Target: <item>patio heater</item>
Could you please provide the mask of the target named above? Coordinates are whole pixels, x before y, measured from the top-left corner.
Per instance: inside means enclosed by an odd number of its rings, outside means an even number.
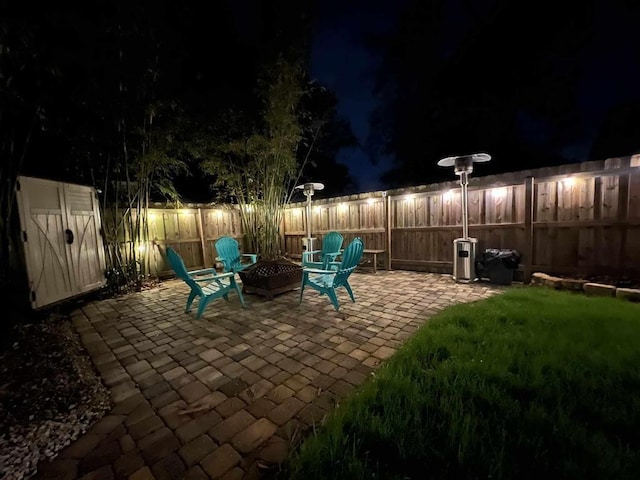
[[[473,170],[473,163],[486,162],[491,159],[490,155],[483,153],[471,154],[473,155],[454,156],[441,159],[438,163],[439,166],[448,167],[453,166],[455,174],[459,176],[460,180],[462,204],[462,219],[463,233],[462,238],[458,238],[453,241],[454,250],[453,271],[453,280],[460,283],[469,283],[477,280],[475,268],[475,263],[477,239],[468,237],[468,197],[467,193],[468,181],[468,176]]]
[[[324,189],[324,185],[321,183],[306,183],[294,187],[298,190],[302,190],[307,199],[306,206],[306,228],[307,236],[302,239],[302,251],[314,251],[314,244],[317,239],[312,237],[311,222],[312,209],[311,207],[312,197],[315,191],[319,191]]]

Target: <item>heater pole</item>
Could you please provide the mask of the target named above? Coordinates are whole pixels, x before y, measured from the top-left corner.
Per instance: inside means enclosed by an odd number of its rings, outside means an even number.
[[[467,239],[469,238],[468,229],[468,201],[467,194],[468,180],[468,176],[467,172],[462,172],[460,175],[461,195],[462,209],[462,219],[463,233],[462,238]]]
[[[307,199],[306,206],[306,237],[302,239],[303,241],[302,250],[312,251],[314,250],[313,245],[315,239],[311,237],[312,233],[312,197],[315,191],[323,190],[325,186],[321,183],[306,183],[294,187],[298,190],[302,190]]]
[[[307,229],[307,238],[311,238],[311,216],[312,210],[311,206],[312,204],[311,195],[313,194],[307,193],[306,192],[307,201],[306,205]]]

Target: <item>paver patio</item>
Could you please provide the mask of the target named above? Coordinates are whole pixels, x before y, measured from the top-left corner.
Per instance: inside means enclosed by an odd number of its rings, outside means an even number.
[[[452,282],[451,276],[403,271],[380,271],[376,274],[357,273],[350,277],[357,303],[351,303],[343,289],[340,293],[341,312],[335,312],[328,299],[308,290],[299,306],[297,290],[268,301],[255,295],[245,295],[249,308],[242,309],[236,295],[230,295],[230,301],[216,300],[210,304],[201,319],[183,312],[189,288],[182,281],[167,281],[159,288],[117,298],[93,302],[73,314],[73,322],[102,379],[111,390],[113,409],[51,462],[40,462],[37,478],[145,479],[149,478],[226,479],[259,478],[267,468],[282,461],[290,448],[312,424],[318,424],[337,402],[361,383],[431,316],[449,305],[486,298],[501,290],[484,284],[463,285]]]

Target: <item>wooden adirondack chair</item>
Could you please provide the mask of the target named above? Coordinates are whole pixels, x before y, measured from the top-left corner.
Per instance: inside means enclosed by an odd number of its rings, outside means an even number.
[[[224,272],[232,272],[236,273],[257,262],[257,254],[240,254],[238,242],[233,237],[223,236],[218,239],[215,243],[215,247],[218,255],[215,259],[223,264]],[[249,263],[242,263],[243,258],[249,258]]]
[[[196,297],[200,297],[198,307],[197,318],[201,317],[207,305],[210,301],[221,297],[228,301],[228,293],[235,289],[239,296],[242,306],[245,307],[244,299],[241,291],[235,280],[233,272],[227,273],[217,274],[214,268],[190,271],[187,270],[181,257],[171,247],[167,247],[166,251],[169,262],[176,275],[191,287],[191,291],[187,300],[185,312],[189,313],[193,301]],[[198,278],[196,277],[206,275],[206,277]]]
[[[348,278],[358,265],[363,253],[364,247],[362,240],[356,237],[347,247],[342,254],[342,261],[339,265],[336,270],[308,268],[304,268],[299,301],[301,303],[304,290],[307,285],[316,290],[322,295],[326,294],[328,296],[336,310],[339,310],[339,302],[336,293],[336,289],[343,286],[347,291],[353,302],[355,302],[355,300]]]
[[[335,260],[342,252],[343,237],[339,232],[331,231],[322,238],[322,250],[306,251],[302,253],[302,263],[303,267],[315,268],[327,270],[334,269],[340,264]],[[320,262],[313,262],[314,255],[320,253]]]

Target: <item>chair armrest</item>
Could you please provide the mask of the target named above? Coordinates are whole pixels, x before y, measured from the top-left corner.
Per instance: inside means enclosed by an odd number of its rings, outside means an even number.
[[[194,278],[193,280],[197,281],[198,282],[202,282],[216,280],[232,277],[234,274],[233,272],[230,272],[226,273],[222,273],[214,275],[214,276],[202,278]]]
[[[215,257],[215,261],[223,263],[224,264],[228,264],[226,263],[232,264],[236,261],[239,261],[239,257],[232,259],[228,257]]]
[[[311,268],[304,268],[303,271],[304,273],[308,273],[327,274],[335,274],[338,272],[334,270],[327,270]]]
[[[257,262],[257,254],[241,254],[241,256],[246,257],[250,257],[253,264]]]
[[[190,271],[187,273],[191,276],[196,275],[203,275],[212,273],[216,274],[216,270],[213,268],[209,268],[205,269],[202,269],[198,270]]]

